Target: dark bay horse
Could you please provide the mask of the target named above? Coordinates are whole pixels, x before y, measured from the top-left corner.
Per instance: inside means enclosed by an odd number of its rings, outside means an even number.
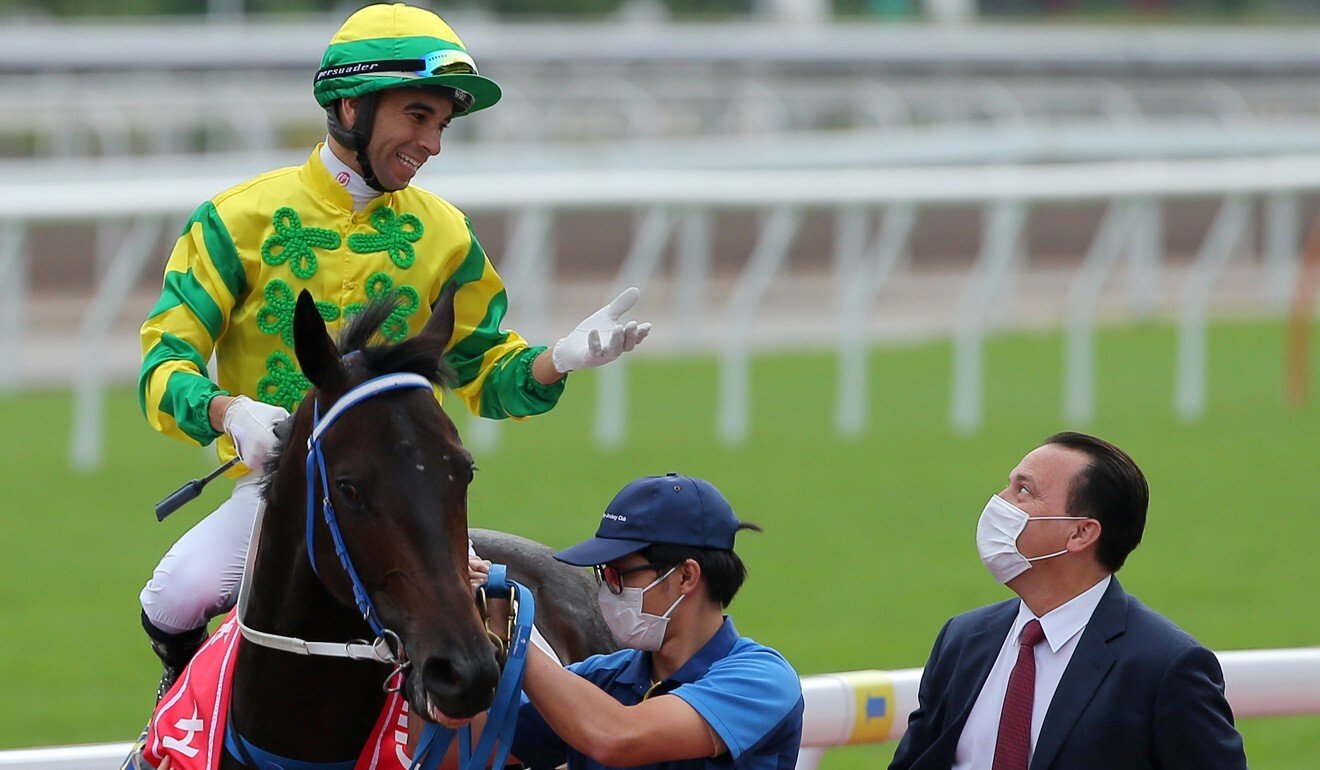
[[[293,418],[293,430],[271,465],[265,493],[265,514],[248,583],[243,624],[264,633],[300,639],[340,642],[378,637],[369,625],[316,498],[324,495],[336,514],[342,544],[379,623],[402,659],[403,689],[413,715],[441,721],[466,719],[489,707],[499,674],[496,652],[476,608],[467,573],[467,489],[474,476],[473,460],[429,387],[412,386],[353,401],[319,437],[325,482],[314,486],[313,506],[308,506],[309,435],[342,396],[362,393],[362,385],[387,375],[418,374],[437,386],[453,385],[453,375],[441,358],[453,331],[453,286],[445,290],[419,335],[398,344],[368,345],[395,307],[389,302],[369,304],[350,324],[336,346],[307,292],[299,297],[295,315],[295,350],[301,369],[313,387]],[[384,704],[383,683],[393,670],[380,662],[300,655],[249,641],[238,647],[228,724],[247,744],[301,764],[345,763],[358,757]],[[615,646],[596,609],[594,582],[585,572],[554,563],[545,547],[518,537],[479,532],[477,552],[508,564],[510,575],[537,593],[544,635],[566,663]],[[245,764],[228,750],[221,765],[228,770]]]

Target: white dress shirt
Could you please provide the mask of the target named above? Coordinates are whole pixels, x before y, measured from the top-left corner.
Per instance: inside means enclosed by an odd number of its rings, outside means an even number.
[[[1033,754],[1041,728],[1054,694],[1085,627],[1111,581],[1108,575],[1094,586],[1039,619],[1046,639],[1034,648],[1036,668],[1029,755]],[[1035,616],[1025,604],[1020,602],[1019,611],[1002,645],[991,671],[972,708],[957,745],[953,770],[991,770],[1001,714],[1010,675],[1017,661],[1020,635],[1023,629]]]

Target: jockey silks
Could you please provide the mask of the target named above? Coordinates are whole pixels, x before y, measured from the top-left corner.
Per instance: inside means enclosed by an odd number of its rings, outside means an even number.
[[[220,194],[200,206],[183,229],[166,266],[161,296],[142,327],[143,364],[139,381],[140,405],[154,429],[204,445],[217,439],[222,461],[235,456],[230,441],[212,428],[206,410],[215,394],[243,395],[293,411],[310,385],[297,366],[293,348],[293,310],[299,291],[309,290],[332,331],[374,299],[395,291],[401,303],[382,328],[382,337],[396,343],[421,329],[446,283],[457,281],[454,334],[445,358],[456,369],[460,385],[454,390],[475,414],[493,418],[526,416],[546,411],[556,403],[564,382],[542,387],[531,375],[531,362],[543,348],[530,348],[518,334],[501,329],[507,302],[504,287],[460,210],[417,186],[381,195],[357,212],[349,194],[321,163],[319,145],[304,165],[268,172]],[[209,380],[206,363],[214,351],[219,368],[219,385]]]

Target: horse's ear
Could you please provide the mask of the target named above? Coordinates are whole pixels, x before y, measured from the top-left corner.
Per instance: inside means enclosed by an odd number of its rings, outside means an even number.
[[[451,281],[446,286],[432,308],[432,314],[419,334],[437,343],[441,352],[447,347],[453,332],[455,317],[454,300],[459,284],[455,281]]]
[[[346,382],[346,374],[343,368],[339,351],[333,341],[310,293],[305,289],[299,293],[294,318],[294,349],[301,369],[310,382],[323,392],[341,392]]]

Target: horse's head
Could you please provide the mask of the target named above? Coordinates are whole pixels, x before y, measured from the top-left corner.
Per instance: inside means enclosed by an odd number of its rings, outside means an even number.
[[[318,436],[325,468],[325,489],[317,481],[317,495],[328,495],[351,561],[383,627],[398,635],[409,662],[404,689],[414,712],[435,720],[467,718],[489,707],[499,675],[496,656],[477,611],[468,579],[466,494],[474,472],[473,460],[429,387],[412,387],[374,394],[349,406]],[[453,285],[442,294],[429,321],[417,336],[397,344],[367,345],[397,305],[393,302],[373,302],[354,319],[335,345],[310,295],[303,291],[297,303],[294,328],[295,350],[301,369],[314,387],[298,411],[292,446],[306,445],[315,410],[323,419],[339,398],[366,381],[389,374],[418,373],[437,386],[454,385],[454,374],[441,359],[454,325]],[[338,558],[318,500],[315,507],[313,562],[326,589],[348,607],[357,606],[351,580]]]

